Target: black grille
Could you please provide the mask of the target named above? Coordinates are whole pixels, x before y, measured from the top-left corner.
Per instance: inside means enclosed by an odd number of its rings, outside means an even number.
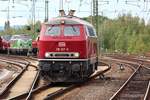
[[[69,57],[71,55],[67,54],[56,54],[53,56],[58,57]]]

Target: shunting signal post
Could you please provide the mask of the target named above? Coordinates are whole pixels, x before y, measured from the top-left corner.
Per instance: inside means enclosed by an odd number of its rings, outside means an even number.
[[[93,13],[92,24],[95,26],[98,38],[98,55],[102,54],[100,52],[102,51],[101,48],[102,43],[101,38],[101,33],[99,33],[99,15],[98,17],[99,13],[98,15],[99,10],[98,7],[99,3],[98,5],[98,0],[93,0]]]
[[[47,0],[45,0],[45,20],[43,21],[47,22],[49,17],[49,8],[48,10],[49,6],[48,3],[49,5],[49,1]]]
[[[94,17],[92,22],[94,23],[92,23],[96,28],[97,34],[98,36],[98,23],[99,25],[98,20],[98,0],[93,0],[93,17]]]

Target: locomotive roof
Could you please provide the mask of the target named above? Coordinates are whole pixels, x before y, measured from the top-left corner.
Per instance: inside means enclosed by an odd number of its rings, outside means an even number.
[[[88,22],[81,19],[77,17],[72,16],[74,17],[70,16],[59,16],[61,17],[56,17],[51,19],[47,22],[44,23],[47,24],[53,24],[51,25],[56,24],[60,24],[62,20],[64,20],[66,24],[80,24],[87,25],[93,27],[93,25]]]

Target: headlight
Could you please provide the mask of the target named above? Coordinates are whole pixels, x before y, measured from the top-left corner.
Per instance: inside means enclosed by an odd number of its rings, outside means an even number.
[[[45,57],[49,57],[49,53],[45,53]]]
[[[79,57],[79,53],[74,53],[75,58],[76,57]]]

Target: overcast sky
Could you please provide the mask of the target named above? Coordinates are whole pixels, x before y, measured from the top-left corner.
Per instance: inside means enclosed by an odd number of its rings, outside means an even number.
[[[117,14],[121,15],[124,13],[130,13],[135,16],[140,16],[140,17],[145,19],[146,21],[149,20],[150,16],[150,0],[145,0],[146,2],[143,0],[99,0],[99,15],[107,16],[107,17],[111,18],[115,18],[119,15]],[[14,0],[10,0],[10,2],[6,0],[0,0],[0,26],[3,26],[5,21],[8,19],[8,6],[9,8],[9,18],[11,25],[22,25],[26,24],[31,21],[32,17],[32,2],[29,0]],[[64,0],[64,2],[63,7],[65,11],[69,11],[67,10],[72,9],[76,10],[76,11],[75,15],[79,17],[83,17],[91,15],[91,0],[82,0],[82,2],[79,1],[81,0]],[[49,18],[58,16],[58,11],[60,8],[60,0],[49,0]],[[35,15],[36,20],[40,20],[43,21],[45,17],[43,16],[45,15],[44,10],[44,1],[46,0],[37,0],[36,5],[36,17]]]

